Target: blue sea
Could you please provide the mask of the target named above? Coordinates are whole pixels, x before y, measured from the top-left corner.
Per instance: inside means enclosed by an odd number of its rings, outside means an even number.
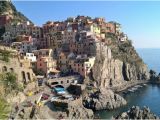
[[[128,111],[129,108],[136,105],[141,107],[146,106],[148,106],[152,112],[153,112],[157,115],[160,116],[160,108],[159,110],[160,104],[160,85],[156,85],[149,84],[145,85],[143,86],[145,87],[140,88],[136,91],[133,93],[130,92],[125,95],[124,96],[124,97],[127,101],[127,105],[124,106],[117,109],[111,111],[103,110],[95,112],[95,114],[100,116],[101,119],[111,119],[113,115],[114,116],[115,116],[125,111]],[[160,49],[136,49],[140,56],[147,65],[148,65],[149,69],[153,69],[154,70],[158,73],[160,73]]]
[[[160,48],[158,49],[145,48],[141,49],[136,49],[138,53],[143,60],[148,66],[149,69],[153,69],[154,70],[158,73],[160,73]]]

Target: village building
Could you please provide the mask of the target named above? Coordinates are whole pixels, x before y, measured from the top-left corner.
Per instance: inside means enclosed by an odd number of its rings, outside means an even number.
[[[85,26],[85,30],[90,31],[96,34],[96,35],[100,35],[101,31],[100,32],[100,28],[97,24],[93,23],[94,24],[89,24]]]
[[[126,34],[122,33],[118,36],[118,40],[122,42],[127,41],[128,40],[128,36]]]
[[[26,53],[26,56],[25,54],[24,59],[27,59],[31,61],[32,62],[36,62],[36,55],[35,57],[33,53]]]
[[[52,57],[38,57],[37,60],[37,71],[40,71],[42,74],[47,76],[49,73],[56,69],[57,65],[57,61],[55,59],[54,61]]]
[[[58,64],[57,62],[58,66],[58,67],[61,71],[66,72],[68,71],[69,64],[67,63],[69,63],[68,58],[69,53],[67,52],[60,52],[60,54],[58,56]]]
[[[52,49],[38,49],[40,50],[35,50],[33,51],[34,55],[38,58],[45,57],[52,57],[53,56],[53,52]]]
[[[22,43],[21,41],[22,44],[21,45],[20,52],[21,54],[30,53],[35,50],[37,50],[36,43],[35,45],[34,38],[33,40],[31,36],[24,36],[23,39]]]
[[[78,55],[74,61],[75,62],[71,62],[68,64],[70,64],[73,71],[73,72],[78,73],[82,76],[85,77],[89,74],[91,69],[93,66],[94,65],[95,57],[87,57],[87,55],[83,55],[82,57],[82,55]]]

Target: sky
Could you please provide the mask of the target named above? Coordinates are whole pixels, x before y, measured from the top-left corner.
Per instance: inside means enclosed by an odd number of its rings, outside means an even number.
[[[83,1],[13,1],[13,4],[16,6],[17,10],[21,12],[32,21],[37,25],[41,26],[47,21],[51,21],[64,20],[68,17],[74,17],[78,15],[84,15],[93,17],[103,17],[108,21],[115,21],[119,22],[122,26],[122,31],[124,31],[132,41],[135,48],[160,48],[160,1],[153,2],[149,1],[146,2],[142,1],[141,2],[137,1],[87,1],[89,2]]]

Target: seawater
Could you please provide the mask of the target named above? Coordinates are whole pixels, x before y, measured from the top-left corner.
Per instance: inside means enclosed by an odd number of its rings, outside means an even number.
[[[135,106],[137,105],[141,107],[146,106],[148,106],[151,110],[152,111],[156,114],[160,116],[160,108],[159,110],[160,104],[160,85],[155,85],[149,84],[145,86],[141,88],[140,87],[137,91],[133,92],[135,93],[129,92],[125,95],[123,95],[124,97],[127,101],[128,102],[127,105],[124,106],[116,109],[114,110],[109,111],[105,110],[101,110],[94,113],[97,115],[99,115],[101,119],[109,119],[113,116],[119,115],[118,114],[128,110],[130,107]],[[148,66],[149,69],[153,69],[154,70],[158,73],[160,73],[160,49],[137,49],[137,51],[139,55]]]
[[[153,69],[154,70],[158,73],[160,73],[160,49],[156,48],[152,49],[146,48],[144,49],[136,49],[136,50],[141,58],[142,58],[145,64],[147,64],[149,69]]]

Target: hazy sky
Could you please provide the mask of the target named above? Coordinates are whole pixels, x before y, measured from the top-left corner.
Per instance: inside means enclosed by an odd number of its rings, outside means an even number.
[[[160,48],[160,3],[159,1],[155,2],[134,2],[128,1],[120,2],[112,1],[114,2],[106,1],[101,2],[95,1],[90,1],[86,2],[82,1],[77,2],[71,1],[70,2],[66,1],[24,1],[15,1],[13,2],[17,9],[21,12],[36,24],[41,26],[44,23],[49,20],[54,20],[52,21],[60,20],[64,20],[68,17],[71,16],[73,17],[79,15],[85,15],[93,17],[105,17],[106,21],[115,21],[119,22],[122,26],[123,31],[128,34],[129,38],[133,41],[133,45],[137,48]]]

